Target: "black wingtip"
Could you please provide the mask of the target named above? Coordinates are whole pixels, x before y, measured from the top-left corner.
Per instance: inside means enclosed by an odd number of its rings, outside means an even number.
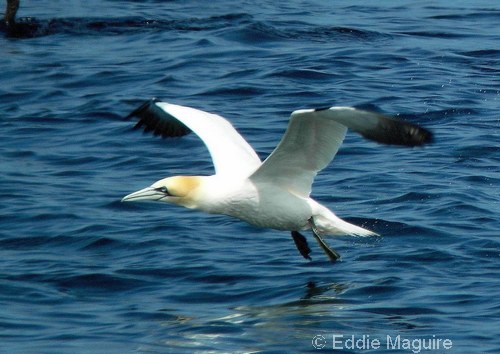
[[[145,133],[152,132],[155,136],[170,137],[180,137],[188,134],[192,131],[175,117],[155,104],[162,101],[157,98],[152,98],[144,103],[127,115],[125,119],[138,118],[138,121],[134,127],[134,129],[138,129],[143,128]]]
[[[125,119],[130,119],[134,117],[138,117],[152,107],[150,106],[158,102],[160,102],[162,101],[154,97],[149,100],[145,102],[140,106],[136,109],[134,110],[125,117]]]
[[[424,145],[433,143],[434,142],[434,138],[433,133],[429,130],[425,128],[418,126],[412,124],[410,129],[409,130],[410,141],[414,142],[414,146]]]
[[[390,120],[386,127],[387,135],[388,139],[392,139],[391,143],[400,145],[411,146],[420,146],[432,143],[433,141],[433,135],[431,131],[427,129],[417,125],[411,123],[405,122],[400,121]]]
[[[429,144],[434,141],[433,133],[429,130],[418,125],[404,121],[399,120],[380,115],[378,118],[378,124],[376,129],[360,132],[365,138],[385,144],[406,146],[411,147],[421,146]]]

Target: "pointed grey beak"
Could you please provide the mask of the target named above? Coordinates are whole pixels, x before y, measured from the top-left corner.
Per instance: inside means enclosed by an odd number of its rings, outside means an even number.
[[[153,201],[157,201],[167,196],[164,192],[160,191],[158,188],[148,187],[146,188],[145,188],[130,194],[122,198],[122,202],[135,201],[148,200]]]

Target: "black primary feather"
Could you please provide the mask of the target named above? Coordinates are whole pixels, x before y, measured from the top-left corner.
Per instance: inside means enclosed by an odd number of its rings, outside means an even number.
[[[125,119],[138,118],[139,120],[133,129],[139,129],[143,128],[145,133],[151,132],[156,136],[160,135],[164,138],[169,137],[178,137],[186,135],[192,131],[189,128],[176,118],[163,110],[155,104],[162,101],[158,99],[154,98],[149,100],[133,111]]]
[[[430,143],[433,141],[433,136],[430,131],[420,126],[407,122],[390,118],[380,115],[378,121],[377,128],[371,131],[361,133],[364,137],[384,144],[389,144],[409,146],[418,146]]]
[[[356,108],[360,112],[364,111],[370,113],[377,114],[377,123],[376,127],[368,129],[356,129],[354,126],[349,128],[366,138],[383,144],[408,146],[412,147],[432,143],[433,139],[433,134],[428,130],[418,125],[385,116],[374,112]],[[314,109],[315,112],[319,112],[331,109],[326,107],[324,107]]]

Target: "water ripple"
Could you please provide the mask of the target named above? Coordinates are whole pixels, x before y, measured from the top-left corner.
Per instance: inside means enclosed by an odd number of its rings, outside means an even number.
[[[112,352],[310,352],[315,334],[331,340],[333,334],[384,339],[387,335],[411,338],[451,338],[454,352],[498,353],[500,346],[497,333],[500,304],[493,294],[498,294],[499,215],[498,40],[498,10],[486,2],[463,3],[380,2],[365,4],[282,2],[207,2],[90,0],[73,6],[44,0],[22,3],[17,33],[1,28],[0,125],[0,281],[2,350],[6,352],[68,353],[105,351]],[[435,143],[422,149],[402,149],[377,145],[349,132],[333,163],[317,176],[313,196],[346,220],[378,232],[381,237],[334,237],[326,240],[342,254],[341,261],[331,264],[308,232],[304,231],[312,249],[312,262],[301,259],[288,232],[257,229],[239,221],[162,204],[120,203],[121,197],[168,175],[213,174],[210,156],[203,143],[193,135],[167,141],[136,133],[124,118],[141,100],[155,97],[225,115],[264,159],[280,140],[293,109],[352,104],[429,127],[435,134]]]

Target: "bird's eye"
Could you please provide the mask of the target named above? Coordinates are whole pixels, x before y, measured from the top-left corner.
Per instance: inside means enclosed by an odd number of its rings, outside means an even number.
[[[157,187],[157,191],[158,191],[165,194],[169,194],[168,191],[167,187],[163,186],[158,188]]]

